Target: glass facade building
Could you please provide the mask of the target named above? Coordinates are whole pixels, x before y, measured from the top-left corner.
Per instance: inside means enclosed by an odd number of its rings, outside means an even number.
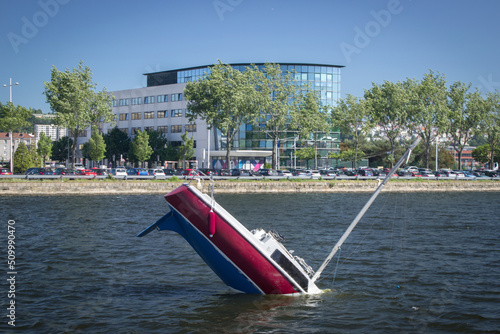
[[[271,138],[261,129],[263,125],[255,126],[248,124],[242,125],[237,136],[232,144],[232,161],[228,164],[225,160],[226,140],[219,131],[209,131],[205,121],[198,119],[193,123],[186,117],[187,105],[183,92],[187,83],[197,80],[210,71],[210,65],[147,73],[147,87],[138,88],[112,92],[116,99],[113,109],[116,119],[116,124],[105,125],[103,131],[109,130],[115,125],[130,136],[134,136],[138,130],[157,130],[163,132],[170,143],[178,145],[182,142],[180,137],[186,130],[195,141],[195,157],[199,167],[234,168],[258,169],[264,162],[270,162],[273,149],[280,157],[280,166],[287,167],[305,164],[294,159],[294,152],[303,146],[313,146],[312,142],[298,144],[294,139],[298,135],[293,132],[284,132],[280,138],[279,147],[274,149]],[[291,72],[297,84],[305,90],[316,90],[323,106],[335,106],[340,97],[341,79],[341,66],[336,65],[293,63],[280,63],[283,73]],[[319,160],[318,166],[327,167],[331,165],[331,159],[326,158],[328,152],[338,151],[339,133],[330,134],[321,137],[317,145]],[[261,69],[265,67],[265,63],[238,63],[229,65],[242,72],[247,67],[254,65]]]

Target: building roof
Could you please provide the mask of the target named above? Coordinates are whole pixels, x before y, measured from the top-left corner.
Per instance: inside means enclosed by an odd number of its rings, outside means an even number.
[[[35,137],[33,134],[23,133],[13,133],[12,136],[13,139],[35,139]],[[0,139],[9,139],[9,132],[0,132]]]

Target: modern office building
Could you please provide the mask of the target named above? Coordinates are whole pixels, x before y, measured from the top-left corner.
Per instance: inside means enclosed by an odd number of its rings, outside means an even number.
[[[168,142],[174,145],[181,145],[181,135],[187,131],[195,141],[195,159],[198,167],[233,168],[249,168],[257,169],[266,162],[270,162],[273,148],[271,139],[258,129],[254,129],[251,124],[246,124],[241,127],[238,135],[233,143],[231,155],[232,160],[229,166],[225,160],[226,140],[219,131],[209,131],[205,122],[199,119],[191,124],[186,116],[187,103],[183,93],[187,82],[194,81],[201,77],[205,72],[210,71],[210,66],[200,66],[150,73],[146,73],[147,79],[147,87],[130,89],[112,92],[116,99],[112,109],[116,117],[116,125],[105,124],[102,129],[105,134],[113,126],[117,126],[121,130],[133,137],[138,130],[157,130],[165,133]],[[291,71],[299,85],[306,86],[318,92],[322,104],[334,106],[340,97],[341,68],[344,66],[320,64],[301,64],[281,63],[281,68],[284,73]],[[280,141],[279,153],[282,166],[293,166],[296,162],[293,153],[296,148],[294,144],[294,134],[286,133]],[[326,152],[337,149],[338,141],[338,135],[331,134],[319,143],[318,155],[326,157]],[[230,64],[234,69],[244,70],[249,64]],[[255,65],[262,69],[266,64],[259,63]],[[82,138],[84,143],[89,138]]]

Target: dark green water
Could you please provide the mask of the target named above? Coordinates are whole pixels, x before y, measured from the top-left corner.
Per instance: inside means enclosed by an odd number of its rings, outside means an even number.
[[[15,332],[38,333],[449,333],[473,333],[498,332],[500,328],[500,193],[430,193],[398,194],[382,193],[342,248],[339,259],[334,258],[317,283],[326,292],[322,295],[297,297],[247,295],[231,293],[182,238],[171,232],[154,232],[142,238],[134,237],[166,212],[167,207],[162,196],[94,196],[0,197],[2,270],[5,277],[0,302],[3,309],[0,332],[14,332],[8,321],[8,311],[7,254],[8,220],[15,221],[16,261]],[[285,236],[285,246],[317,269],[333,246],[368,198],[368,194],[275,194],[271,195],[219,195],[215,199],[250,229],[259,227],[275,229]]]

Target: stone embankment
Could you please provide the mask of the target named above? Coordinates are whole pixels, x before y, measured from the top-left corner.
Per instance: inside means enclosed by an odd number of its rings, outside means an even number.
[[[86,195],[141,194],[165,194],[179,186],[183,182],[155,181],[84,181],[45,181],[9,182],[0,182],[0,194],[5,195]],[[355,192],[373,192],[379,184],[377,180],[350,181],[310,181],[292,182],[291,181],[257,181],[253,182],[247,181],[215,181],[214,193],[270,193]],[[448,180],[430,181],[412,181],[390,180],[384,188],[383,192],[415,192],[478,191],[500,192],[500,181],[452,181]],[[205,192],[210,193],[211,182],[203,181],[204,182],[191,181],[193,185]]]

